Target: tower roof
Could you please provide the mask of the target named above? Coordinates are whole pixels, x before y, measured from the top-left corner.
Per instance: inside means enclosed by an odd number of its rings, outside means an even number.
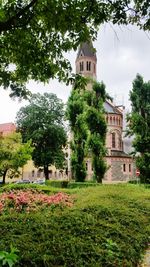
[[[104,108],[106,113],[118,114],[122,114],[121,110],[115,106],[114,105],[114,104],[109,102],[109,101],[106,100],[104,103]]]
[[[92,43],[90,40],[89,42],[85,42],[81,44],[78,51],[77,58],[81,57],[79,56],[95,57],[96,57],[96,53]]]

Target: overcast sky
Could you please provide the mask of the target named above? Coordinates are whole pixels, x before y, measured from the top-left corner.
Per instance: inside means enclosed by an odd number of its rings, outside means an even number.
[[[113,97],[116,104],[124,104],[128,110],[130,106],[129,99],[129,92],[132,88],[132,82],[138,72],[143,76],[145,81],[150,80],[150,35],[142,31],[138,30],[138,28],[129,26],[115,27],[110,25],[106,25],[100,28],[97,40],[93,43],[97,51],[97,80],[99,81],[103,80],[104,84],[105,82],[107,92]],[[9,96],[9,92],[4,90],[1,87],[0,102],[0,123],[11,122],[15,122],[16,112],[24,105],[28,103],[24,101],[20,103],[16,100],[11,100]],[[31,81],[28,85],[28,87],[33,93],[40,92],[40,93],[47,92],[53,92],[66,103],[68,97],[70,93],[71,87],[67,87],[63,84],[56,81],[51,81],[48,85],[44,86],[40,83],[37,84]],[[67,54],[68,59],[70,60],[74,71],[75,71],[75,66],[76,52],[71,52]]]

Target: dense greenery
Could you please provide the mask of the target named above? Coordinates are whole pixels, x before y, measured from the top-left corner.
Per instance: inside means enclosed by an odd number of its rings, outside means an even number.
[[[133,87],[131,92],[130,90],[130,97],[132,108],[132,110],[127,119],[129,123],[128,128],[129,126],[128,133],[130,135],[134,135],[134,137],[133,146],[135,150],[136,160],[136,164],[139,170],[140,170],[140,174],[141,182],[150,183],[150,81],[146,82],[144,82],[142,76],[138,74],[133,82]]]
[[[48,0],[44,1],[40,0],[1,0],[0,17],[0,84],[6,88],[11,87],[11,96],[23,96],[27,95],[26,82],[30,79],[43,82],[48,82],[50,78],[58,77],[61,80],[67,80],[70,76],[71,68],[70,64],[63,54],[72,49],[76,49],[80,43],[86,40],[90,37],[94,38],[98,30],[98,26],[105,22],[111,22],[114,24],[120,24],[135,23],[145,30],[150,28],[149,9],[149,0],[130,0],[126,1],[122,0],[93,0],[79,0],[75,1],[71,0],[64,0],[60,1],[56,0]]]
[[[67,110],[67,117],[70,123],[71,133],[71,153],[72,151],[71,159],[71,163],[73,176],[76,181],[80,182],[85,180],[86,174],[85,161],[86,157],[92,158],[92,163],[94,175],[94,179],[99,182],[102,182],[102,178],[103,178],[107,168],[104,158],[106,154],[105,142],[106,140],[106,125],[104,113],[104,101],[109,97],[106,92],[104,84],[93,81],[88,81],[88,80],[84,82],[92,82],[92,90],[87,90],[84,83],[78,84],[73,89],[70,97],[68,101]]]
[[[25,142],[27,143],[22,143],[22,138],[20,133],[15,133],[5,136],[0,136],[0,176],[4,177],[3,178],[3,185],[5,182],[6,175],[11,178],[20,174],[20,172],[19,167],[23,167],[31,157],[31,156],[33,149],[31,146],[31,142],[29,141]]]
[[[105,86],[102,81],[102,83],[94,82],[92,91],[87,92],[86,98],[87,102],[86,115],[85,115],[88,128],[89,132],[88,141],[88,145],[90,153],[92,157],[92,161],[94,176],[93,178],[97,181],[101,183],[107,168],[106,161],[105,163],[104,156],[106,156],[106,146],[105,148],[106,136],[107,126],[106,124],[103,105],[106,100],[107,96],[105,89]]]
[[[34,150],[32,154],[32,158],[36,166],[44,168],[44,173],[47,180],[48,178],[48,166],[53,165],[59,168],[64,168],[65,156],[63,149],[66,144],[67,138],[65,129],[64,124],[64,106],[61,100],[57,98],[56,94],[44,93],[43,95],[37,94],[33,95],[30,101],[29,105],[21,108],[17,115],[17,123],[18,131],[22,133],[23,138],[25,141],[31,139],[33,144]]]
[[[67,106],[67,110],[66,114],[69,121],[71,133],[70,139],[71,149],[71,169],[73,178],[77,181],[81,182],[85,180],[86,174],[85,158],[86,154],[86,143],[88,134],[87,129],[87,125],[85,119],[85,114],[86,104],[84,96],[85,92],[86,80],[84,80],[76,79],[76,83],[75,83],[71,93],[71,95],[68,100]],[[78,75],[77,78],[79,78]]]
[[[149,190],[142,187],[131,185],[103,185],[93,188],[79,189],[74,196],[75,201],[73,207],[65,207],[63,208],[55,207],[38,212],[26,213],[13,213],[0,216],[0,250],[9,251],[11,244],[19,250],[19,263],[14,266],[25,267],[31,266],[38,267],[66,266],[67,267],[74,266],[101,267],[105,266],[110,267],[136,267],[148,243],[148,237],[150,233],[149,221],[150,217],[150,197]]]

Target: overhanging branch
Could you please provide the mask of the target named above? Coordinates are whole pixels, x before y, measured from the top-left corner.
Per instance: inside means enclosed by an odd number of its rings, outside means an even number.
[[[23,8],[16,14],[10,18],[6,21],[2,22],[0,22],[0,35],[3,32],[10,30],[19,26],[21,26],[21,20],[24,14],[25,15],[29,10],[29,9],[35,6],[36,3],[37,5],[38,0],[32,0],[28,5]],[[25,23],[28,23],[28,19],[27,22]]]

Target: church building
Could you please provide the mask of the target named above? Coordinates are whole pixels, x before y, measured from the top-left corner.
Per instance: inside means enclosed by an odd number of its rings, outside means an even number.
[[[126,182],[134,177],[135,171],[134,162],[132,157],[124,152],[123,133],[123,111],[124,107],[120,106],[115,106],[111,101],[106,101],[104,104],[106,123],[107,121],[107,127],[106,144],[107,152],[106,161],[109,168],[106,173],[104,178],[104,182],[112,183],[113,182]],[[91,42],[89,43],[85,42],[79,48],[77,55],[76,62],[76,73],[84,76],[85,77],[89,77],[94,80],[96,80],[97,59],[95,50]],[[87,180],[91,179],[93,173],[92,168],[92,163],[90,158],[86,160],[87,174]],[[87,90],[92,90],[92,83],[89,82],[87,86]]]

